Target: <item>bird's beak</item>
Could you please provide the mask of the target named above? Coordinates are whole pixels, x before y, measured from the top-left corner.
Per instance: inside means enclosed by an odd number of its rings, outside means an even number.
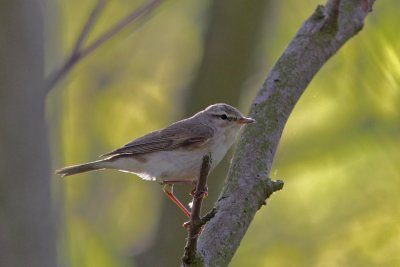
[[[240,124],[249,124],[255,122],[255,120],[251,118],[243,117],[241,118],[239,118],[238,121]]]

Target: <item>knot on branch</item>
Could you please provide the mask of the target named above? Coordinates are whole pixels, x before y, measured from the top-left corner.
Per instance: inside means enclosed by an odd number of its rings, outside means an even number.
[[[271,194],[274,192],[278,191],[282,189],[283,189],[284,183],[282,180],[278,180],[274,181],[270,181],[272,182],[272,186],[273,192]]]
[[[265,182],[266,199],[267,198],[269,198],[273,193],[282,189],[283,189],[284,183],[282,180],[278,180],[274,181],[270,178],[268,178]]]
[[[266,201],[273,193],[282,189],[283,189],[284,183],[282,180],[278,180],[274,181],[270,178],[266,179],[268,180],[263,181],[264,183],[264,187],[265,199],[261,204],[259,208],[263,205],[266,205]]]

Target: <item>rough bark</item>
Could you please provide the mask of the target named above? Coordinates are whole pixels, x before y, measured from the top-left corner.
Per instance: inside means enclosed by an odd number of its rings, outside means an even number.
[[[257,123],[246,128],[241,137],[230,168],[226,184],[216,204],[217,212],[215,216],[206,226],[198,242],[198,256],[202,258],[205,266],[227,266],[231,260],[250,224],[256,213],[264,203],[271,190],[272,183],[268,177],[276,150],[285,124],[292,110],[312,78],[333,54],[337,52],[344,43],[362,29],[365,18],[372,8],[374,0],[329,0],[325,6],[318,6],[314,13],[307,19],[268,75],[262,87],[257,94],[251,107],[250,116],[256,119]]]
[[[29,266],[52,267],[57,265],[55,228],[52,210],[50,187],[50,162],[45,115],[45,93],[43,89],[44,65],[43,25],[42,0],[14,0],[3,2],[0,11],[0,115],[0,262],[0,266]]]

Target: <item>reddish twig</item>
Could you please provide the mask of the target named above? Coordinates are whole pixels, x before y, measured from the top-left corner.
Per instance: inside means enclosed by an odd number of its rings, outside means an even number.
[[[47,94],[65,75],[69,73],[76,64],[118,33],[131,23],[144,15],[149,13],[155,9],[163,0],[151,0],[129,14],[129,15],[122,19],[110,29],[99,37],[86,47],[82,47],[89,34],[93,27],[96,20],[103,9],[107,1],[105,0],[99,0],[92,11],[79,36],[70,55],[61,66],[60,68],[50,75],[46,82],[45,90]]]

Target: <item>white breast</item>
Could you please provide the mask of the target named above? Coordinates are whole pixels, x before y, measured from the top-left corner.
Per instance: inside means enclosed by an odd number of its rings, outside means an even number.
[[[234,142],[238,131],[227,131],[225,130],[218,134],[216,138],[213,141],[213,143],[211,147],[212,161],[212,169],[214,168],[218,165],[225,155]]]

